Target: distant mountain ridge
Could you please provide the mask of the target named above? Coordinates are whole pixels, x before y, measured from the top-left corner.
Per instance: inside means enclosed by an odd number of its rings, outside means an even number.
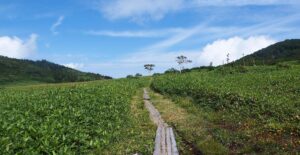
[[[0,56],[0,84],[31,81],[33,82],[50,83],[73,82],[85,81],[98,80],[107,79],[111,79],[111,77],[98,74],[81,72],[77,70],[60,65],[44,60],[39,61],[25,60],[11,58]]]
[[[300,39],[289,39],[291,40],[287,40],[280,42],[276,43],[258,51],[244,57],[230,64],[234,64],[257,65],[271,65],[275,64],[279,62],[288,61],[299,61],[300,59]]]

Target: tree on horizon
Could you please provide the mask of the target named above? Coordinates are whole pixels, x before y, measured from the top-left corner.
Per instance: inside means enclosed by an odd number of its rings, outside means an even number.
[[[156,66],[153,64],[145,64],[144,67],[147,71],[148,69],[149,75],[151,75],[151,71],[155,69],[152,69]]]
[[[192,63],[192,60],[189,60],[186,56],[182,55],[180,56],[178,56],[176,62],[179,64],[180,68],[180,74],[184,68],[184,64]]]

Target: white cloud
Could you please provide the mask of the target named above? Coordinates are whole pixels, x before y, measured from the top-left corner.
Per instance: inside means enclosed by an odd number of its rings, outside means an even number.
[[[234,6],[257,5],[269,5],[300,4],[300,0],[239,0],[112,0],[108,1],[94,0],[100,2],[96,5],[92,3],[92,7],[103,13],[105,17],[113,20],[116,19],[128,18],[134,21],[138,22],[143,21],[146,19],[158,20],[163,18],[166,14],[175,12],[179,11],[183,9],[199,9],[199,7],[212,6]]]
[[[276,42],[275,40],[266,36],[253,36],[248,38],[234,37],[228,39],[224,39],[215,41],[212,43],[205,46],[199,56],[197,60],[198,64],[207,64],[212,61],[214,65],[219,65],[226,62],[226,56],[229,52],[230,57],[230,61],[233,61],[238,59],[242,57],[244,53],[246,55],[247,55],[266,47]]]
[[[214,65],[218,65],[222,64],[223,60],[226,61],[226,56],[229,52],[231,61],[241,58],[243,54],[247,55],[257,51],[270,45],[275,43],[275,40],[266,36],[252,36],[247,38],[237,37],[232,37],[227,39],[223,39],[217,40],[211,43],[206,45],[201,49],[190,50],[174,51],[169,52],[165,51],[157,51],[137,52],[123,57],[111,62],[107,62],[96,64],[88,64],[84,67],[92,69],[91,71],[97,70],[97,72],[103,73],[109,75],[113,75],[116,77],[124,77],[129,74],[142,73],[147,75],[147,73],[143,67],[144,64],[151,63],[156,65],[154,72],[163,72],[168,69],[173,67],[178,68],[179,67],[176,61],[176,57],[180,55],[184,55],[191,59],[192,63],[184,67],[197,67],[205,65],[207,66],[212,61]]]
[[[170,37],[155,44],[145,48],[144,50],[149,51],[157,50],[161,50],[172,46],[185,40],[197,34],[202,31],[203,31],[204,27],[202,24],[191,28],[182,29],[182,30],[176,33]],[[210,31],[207,27],[206,32]]]
[[[60,33],[58,32],[57,29],[62,23],[64,19],[64,16],[60,16],[55,23],[51,26],[50,31],[51,31],[53,35],[56,35]]]
[[[123,77],[130,74],[141,73],[148,76],[148,72],[143,68],[144,64],[149,64],[147,63],[155,64],[154,72],[163,72],[167,69],[168,69],[172,67],[179,67],[177,63],[176,62],[176,57],[183,54],[190,58],[194,58],[198,56],[199,56],[199,50],[195,51],[190,51],[160,52],[138,52],[134,53],[118,58],[113,61],[105,62],[101,63],[85,64],[84,68],[91,72],[98,72],[102,74],[113,76],[116,78]],[[186,67],[196,67],[196,63],[192,63]]]
[[[149,30],[131,31],[90,31],[86,32],[86,34],[98,36],[118,37],[127,37],[132,38],[134,37],[145,38],[162,37],[167,36],[171,34],[177,33],[182,31],[182,29],[180,28],[171,28],[167,29],[153,30]]]
[[[70,63],[66,64],[63,64],[64,66],[75,69],[80,69],[84,67],[84,64],[80,63]]]
[[[244,27],[237,26],[223,27],[214,26],[210,26],[210,19],[200,24],[194,26],[185,28],[180,28],[180,31],[175,32],[168,37],[142,49],[142,51],[166,51],[166,50],[174,47],[174,46],[184,42],[196,40],[197,39],[204,42],[218,39],[219,38],[225,38],[235,36],[245,37],[254,36],[259,36],[263,35],[267,32],[268,34],[273,36],[277,34],[294,34],[294,36],[298,36],[298,31],[294,31],[299,27],[289,26],[293,23],[300,22],[300,14],[296,14],[288,17],[281,17],[263,22],[257,24]]]
[[[114,0],[101,4],[99,10],[108,18],[111,19],[130,18],[133,20],[137,21],[144,20],[144,18],[150,18],[148,19],[158,20],[164,17],[166,13],[173,12],[181,9],[184,4],[183,5],[184,0]]]
[[[176,65],[176,57],[180,55],[185,55],[194,62],[190,66],[194,66],[208,65],[212,61],[216,65],[222,64],[222,61],[226,59],[226,56],[229,52],[231,61],[241,58],[243,54],[247,55],[257,51],[270,45],[275,43],[276,41],[270,37],[264,36],[253,36],[246,38],[239,37],[235,36],[237,37],[233,37],[226,39],[220,39],[206,45],[201,49],[190,50],[174,51],[170,52],[162,51],[155,51],[138,52],[130,55],[123,59],[118,62],[123,63],[127,65],[134,65],[148,63],[152,63],[157,64],[161,67],[172,67],[172,65]]]
[[[14,58],[26,58],[31,55],[35,52],[37,48],[36,41],[38,36],[35,34],[31,34],[28,40],[23,40],[15,36],[13,37],[8,36],[4,36],[0,37],[0,55],[6,56]]]
[[[128,65],[132,65],[149,63],[153,63],[158,65],[159,66],[168,66],[171,64],[176,64],[176,57],[180,55],[185,55],[189,57],[194,57],[200,54],[198,53],[200,52],[192,51],[178,51],[174,52],[140,52],[129,55],[127,58],[124,58],[118,62],[123,63],[124,63]]]
[[[262,0],[193,0],[194,5],[199,6],[236,6],[253,5],[271,5],[278,4],[276,5],[285,4],[299,4],[299,1],[297,0]]]

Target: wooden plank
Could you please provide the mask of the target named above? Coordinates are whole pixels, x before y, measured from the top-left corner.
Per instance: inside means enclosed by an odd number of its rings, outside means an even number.
[[[169,126],[167,129],[166,127],[166,135],[167,149],[167,155],[172,155],[172,147],[170,135],[170,131],[169,128],[170,130]]]
[[[153,155],[177,155],[179,154],[176,146],[176,143],[173,131],[173,129],[169,127],[168,126],[161,117],[160,113],[159,112],[153,105],[150,100],[150,98],[146,89],[144,89],[144,103],[147,110],[149,111],[151,120],[158,126],[156,133],[155,144],[154,152]]]
[[[158,126],[156,133],[155,143],[155,147],[153,155],[161,155],[161,139],[162,127],[160,126]]]
[[[144,100],[150,100],[150,98],[146,89],[145,87],[144,89],[144,95],[143,96]]]
[[[179,152],[178,151],[176,142],[173,130],[174,129],[170,128],[170,133],[172,145],[172,154],[175,155],[179,155]]]
[[[166,155],[166,130],[165,126],[163,126],[162,133],[161,145],[162,149],[162,155]]]

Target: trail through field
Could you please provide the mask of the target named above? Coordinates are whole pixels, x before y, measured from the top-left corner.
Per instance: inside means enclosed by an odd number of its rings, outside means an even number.
[[[146,89],[144,87],[144,94],[143,99],[144,97],[144,102],[145,106],[148,110],[149,111],[151,120],[157,125],[156,137],[155,142],[155,146],[153,155],[177,155],[179,154],[178,151],[176,144],[176,142],[173,130],[171,127],[169,127],[167,123],[165,123],[157,109],[154,107],[150,100],[150,98]]]

